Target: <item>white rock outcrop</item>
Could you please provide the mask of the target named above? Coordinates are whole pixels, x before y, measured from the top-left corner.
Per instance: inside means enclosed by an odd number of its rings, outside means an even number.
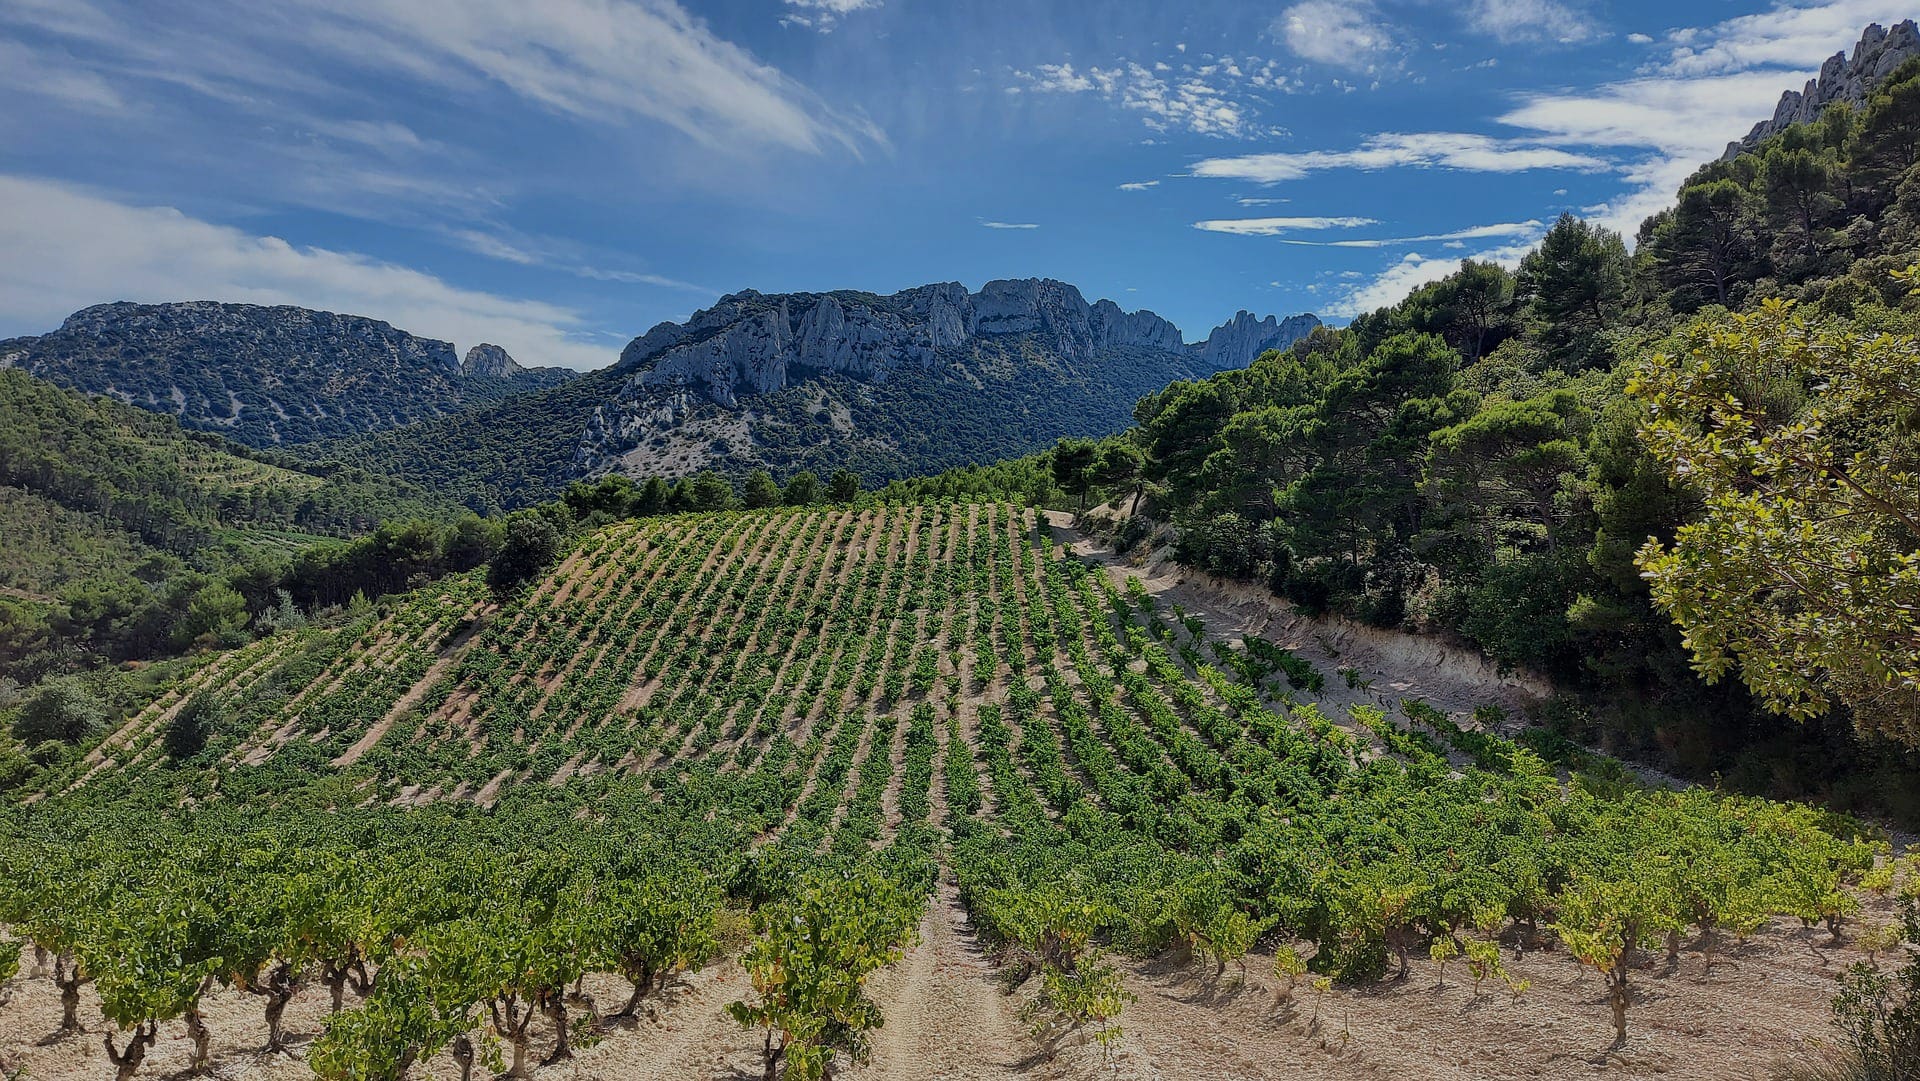
[[[1196,357],[1210,366],[1220,369],[1244,367],[1269,349],[1285,349],[1320,325],[1320,320],[1312,314],[1295,315],[1282,321],[1271,315],[1259,320],[1246,310],[1240,310],[1231,320],[1214,329],[1206,340],[1190,347]]]
[[[1074,286],[1049,279],[993,280],[971,295],[958,283],[935,283],[888,296],[853,293],[766,295],[750,290],[731,294],[683,324],[662,323],[627,346],[620,364],[631,369],[630,388],[691,387],[723,406],[736,406],[743,395],[770,393],[789,385],[792,368],[841,373],[864,380],[881,381],[902,365],[935,365],[942,350],[958,349],[978,336],[1032,334],[1051,350],[1071,360],[1090,360],[1101,348],[1130,347],[1177,353],[1186,350],[1178,327],[1149,311],[1126,312],[1109,300],[1089,304]]]
[[[1842,100],[1857,104],[1864,101],[1878,83],[1905,61],[1920,55],[1920,31],[1913,20],[1905,20],[1888,29],[1876,24],[1868,25],[1850,57],[1844,52],[1836,53],[1823,64],[1817,77],[1807,82],[1803,90],[1784,92],[1771,119],[1759,123],[1743,138],[1729,144],[1723,158],[1730,159],[1796,123],[1811,123],[1831,103]]]

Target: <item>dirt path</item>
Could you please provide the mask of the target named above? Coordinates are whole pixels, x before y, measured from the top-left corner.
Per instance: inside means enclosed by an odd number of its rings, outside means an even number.
[[[954,886],[944,882],[930,903],[919,928],[919,941],[899,962],[874,977],[871,991],[887,1022],[874,1036],[870,1064],[845,1075],[865,1081],[904,1081],[921,1078],[976,1079],[1028,1077],[1035,1049],[1014,1012],[1016,1000],[1003,993],[981,946],[966,923]]]

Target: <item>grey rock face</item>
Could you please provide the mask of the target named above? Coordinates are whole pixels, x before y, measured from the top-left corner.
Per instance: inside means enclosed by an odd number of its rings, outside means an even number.
[[[1241,310],[1228,322],[1214,329],[1206,340],[1190,347],[1198,359],[1220,369],[1243,367],[1268,350],[1286,348],[1322,324],[1313,314],[1300,314],[1280,321],[1272,315],[1257,320],[1249,311]]]
[[[631,388],[693,387],[718,404],[735,407],[743,395],[772,393],[790,384],[792,368],[841,373],[877,383],[902,366],[931,366],[940,351],[960,348],[976,337],[1035,334],[1054,352],[1073,360],[1088,360],[1105,347],[1136,347],[1178,352],[1184,349],[1178,328],[1150,311],[1125,312],[1109,300],[1089,305],[1074,286],[1045,278],[991,281],[973,295],[956,282],[927,285],[888,296],[854,293],[764,295],[751,290],[729,295],[683,324],[662,323],[626,347],[620,366],[632,369]]]
[[[1920,33],[1912,19],[1895,24],[1890,30],[1874,23],[1867,27],[1852,54],[1838,53],[1827,59],[1816,78],[1807,82],[1803,90],[1784,92],[1771,119],[1759,123],[1742,139],[1729,144],[1723,158],[1730,159],[1794,124],[1812,122],[1831,103],[1842,100],[1857,104],[1865,100],[1876,85],[1902,63],[1920,53]]]
[[[575,451],[574,467],[584,475],[609,468],[629,454],[669,454],[681,429],[732,433],[725,441],[739,453],[752,439],[740,434],[760,424],[789,425],[753,403],[824,374],[842,375],[870,388],[855,395],[903,403],[888,394],[902,387],[942,386],[941,399],[967,418],[1003,412],[995,430],[1051,438],[1077,424],[1104,433],[1124,424],[1137,397],[1179,378],[1193,378],[1244,365],[1267,349],[1284,347],[1320,324],[1312,315],[1257,319],[1244,311],[1202,343],[1187,346],[1177,326],[1149,311],[1127,312],[1109,299],[1088,303],[1075,286],[1050,279],[993,280],[972,294],[956,282],[929,284],[886,296],[851,291],[766,295],[748,289],[722,298],[684,323],[662,323],[630,343],[609,375],[618,389],[598,404]],[[921,400],[910,406],[937,428],[941,408]],[[816,398],[806,413],[833,413]],[[789,454],[797,441],[790,431],[781,445]],[[732,421],[717,421],[716,410],[731,413]],[[644,469],[669,468],[650,458]],[[692,440],[708,447],[719,439]]]
[[[507,378],[526,371],[503,347],[483,342],[470,348],[463,359],[461,366],[463,374],[470,377]]]

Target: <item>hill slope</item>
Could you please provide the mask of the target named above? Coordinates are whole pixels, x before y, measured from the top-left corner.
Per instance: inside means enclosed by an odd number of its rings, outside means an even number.
[[[1136,995],[1109,1036],[1124,1076],[1290,1076],[1300,1063],[1402,1076],[1583,1076],[1594,1056],[1696,1064],[1674,1075],[1706,1079],[1761,1065],[1817,1033],[1845,947],[1822,961],[1795,920],[1774,920],[1745,938],[1734,973],[1703,980],[1718,910],[1666,964],[1631,971],[1633,1041],[1616,1040],[1569,950],[1523,948],[1542,909],[1574,929],[1629,902],[1684,929],[1694,917],[1660,868],[1711,897],[1724,886],[1753,912],[1816,914],[1873,858],[1870,846],[1832,836],[1809,810],[1710,794],[1642,792],[1590,757],[1569,757],[1594,780],[1567,785],[1522,745],[1411,700],[1404,726],[1285,647],[1177,608],[1065,553],[1043,519],[1003,505],[814,509],[624,521],[587,537],[527,591],[499,603],[471,578],[451,578],[338,630],[306,629],[210,658],[92,750],[30,779],[41,801],[23,839],[0,833],[0,871],[36,866],[0,903],[55,889],[121,913],[101,948],[146,940],[154,898],[227,888],[263,920],[286,918],[257,900],[324,886],[328,913],[370,912],[364,944],[408,959],[308,1053],[335,1055],[367,1028],[353,1022],[447,964],[462,974],[463,942],[521,950],[583,974],[600,1004],[628,994],[594,936],[633,896],[728,899],[772,911],[816,874],[903,899],[926,941],[871,987],[888,1021],[871,1076],[1013,1076],[1065,1049],[1049,1076],[1113,1076],[1060,1022],[1042,1040],[992,993],[988,942],[1034,1018],[1055,1017],[1059,970],[1046,981],[1020,975],[1074,957],[1077,977]],[[753,1067],[763,1039],[722,1012],[751,985],[726,961],[651,1002],[664,1027],[585,1019],[582,999],[513,1037],[544,1052],[570,1017],[598,1038],[579,1051],[590,1076],[676,1076]],[[1481,951],[1482,976],[1532,988],[1469,993],[1461,964],[1451,986],[1393,976],[1442,941]],[[1310,1006],[1269,972],[1305,939],[1330,983]],[[250,996],[206,994],[222,1046],[258,1038]],[[188,704],[213,725],[198,752],[167,750]],[[294,1031],[320,1027],[326,995],[292,988]],[[57,1013],[52,988],[35,981],[22,996],[47,1030]],[[1322,993],[1356,1046],[1319,1041]],[[1196,954],[1254,963],[1245,992]],[[445,1033],[422,1046],[427,1073],[451,1076]],[[1065,920],[1066,943],[1034,942],[1031,920]],[[32,1065],[56,1065],[57,1040],[19,1049]],[[121,813],[186,796],[195,814]],[[377,1030],[375,1049],[394,1054],[410,1031]],[[231,852],[263,853],[246,874],[234,875]],[[948,866],[956,888],[935,891],[935,861]],[[180,1067],[185,1040],[155,1050]],[[222,917],[193,925],[218,941]]]
[[[142,305],[122,302],[98,305],[77,312],[50,334],[0,341],[0,368],[17,368],[67,387],[175,416],[185,428],[218,433],[254,447],[290,445],[396,427],[566,381],[573,373],[557,368],[524,369],[496,346],[476,345],[462,362],[448,342],[419,338],[377,320],[294,307],[196,302]]]
[[[17,371],[0,371],[0,530],[8,554],[0,568],[0,671],[37,653],[105,646],[95,639],[168,635],[158,610],[186,606],[200,574],[240,573],[259,556],[275,561],[327,537],[356,536],[391,518],[450,517],[455,508],[427,493],[353,471],[327,473],[261,456],[214,436],[183,431],[173,419],[104,399],[83,396]],[[125,652],[140,656],[145,649],[124,641]]]

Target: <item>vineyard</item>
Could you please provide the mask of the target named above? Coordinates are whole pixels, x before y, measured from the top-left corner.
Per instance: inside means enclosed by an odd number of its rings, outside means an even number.
[[[1322,710],[1331,672],[1276,643],[1232,635],[1067,551],[1034,512],[994,503],[701,514],[623,522],[583,537],[547,575],[502,598],[476,574],[454,575],[330,626],[295,629],[207,659],[0,820],[0,915],[20,953],[0,952],[14,1001],[0,1007],[0,1047],[37,1077],[154,1076],[210,1067],[253,1077],[529,1076],[546,1064],[594,1077],[819,1076],[863,1067],[879,1075],[1056,1076],[1115,1069],[1162,1074],[1501,1076],[1482,1052],[1523,1033],[1543,1050],[1511,1060],[1514,1076],[1559,1075],[1798,1045],[1823,1033],[1836,972],[1888,944],[1884,918],[1914,872],[1858,826],[1794,804],[1638,786],[1608,762],[1549,738],[1512,739],[1418,701]],[[950,1058],[912,1059],[960,1033]]]

